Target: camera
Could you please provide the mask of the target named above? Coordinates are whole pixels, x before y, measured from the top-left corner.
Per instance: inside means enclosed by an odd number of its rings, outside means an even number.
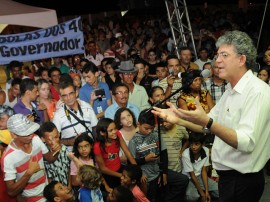
[[[105,97],[105,93],[104,89],[98,89],[96,90],[95,91],[95,95],[97,96],[101,96],[102,98]]]

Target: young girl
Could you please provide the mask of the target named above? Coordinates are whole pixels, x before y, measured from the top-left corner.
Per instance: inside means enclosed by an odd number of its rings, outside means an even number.
[[[136,164],[136,162],[129,150],[125,142],[120,133],[117,134],[116,131],[117,131],[115,123],[112,119],[108,118],[103,118],[98,121],[96,128],[97,140],[94,145],[94,152],[96,161],[106,181],[111,188],[117,187],[120,183],[120,179],[122,170],[121,165],[119,154],[121,148],[124,152],[126,156],[130,163]]]
[[[100,187],[102,183],[102,176],[98,169],[92,166],[88,165],[84,165],[79,168],[78,176],[77,174],[77,176],[79,181],[81,182],[82,186],[80,189],[79,197],[79,201],[82,202],[92,202],[90,201],[97,202],[101,202],[105,201],[103,199],[102,193],[100,189]]]
[[[135,115],[133,113],[130,109],[126,108],[120,108],[116,111],[114,120],[115,122],[116,128],[118,129],[117,133],[118,135],[121,134],[126,144],[127,145],[134,135],[138,130],[137,128]],[[127,159],[122,149],[120,149],[120,154],[119,154],[121,162],[121,163],[125,165],[127,163]]]
[[[270,66],[264,66],[259,70],[258,74],[258,78],[259,78],[268,84],[269,84],[270,76]]]
[[[140,180],[142,176],[142,171],[140,167],[136,165],[127,165],[124,169],[122,173],[121,180],[121,185],[126,187],[130,189],[132,192],[134,196],[134,202],[149,202],[145,195],[142,191],[139,186],[140,184]]]

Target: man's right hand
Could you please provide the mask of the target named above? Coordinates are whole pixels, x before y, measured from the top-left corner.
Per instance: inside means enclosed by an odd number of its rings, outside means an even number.
[[[28,166],[27,173],[31,175],[41,170],[44,170],[42,169],[41,169],[39,164],[38,161],[37,157],[33,156],[31,156],[29,160],[29,164]]]

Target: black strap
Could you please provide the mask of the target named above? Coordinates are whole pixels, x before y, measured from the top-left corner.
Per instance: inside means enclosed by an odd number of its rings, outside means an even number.
[[[86,131],[90,133],[92,135],[92,139],[94,140],[94,136],[92,132],[92,130],[91,132],[87,126],[86,127],[85,121],[78,118],[71,110],[67,109],[66,105],[64,105],[65,112],[67,117],[71,124],[71,120],[70,115],[72,115],[79,123],[85,127]],[[79,111],[81,115],[82,116],[83,116],[81,108],[79,104],[78,105]],[[74,129],[76,132],[75,128]]]

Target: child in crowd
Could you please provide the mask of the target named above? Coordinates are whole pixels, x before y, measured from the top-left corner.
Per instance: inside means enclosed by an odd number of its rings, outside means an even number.
[[[219,195],[218,190],[218,184],[210,178],[208,178],[207,173],[208,166],[210,166],[209,159],[209,149],[203,145],[205,137],[203,133],[199,133],[191,132],[189,136],[189,141],[190,147],[186,149],[183,153],[182,158],[183,169],[182,173],[188,176],[190,180],[188,187],[186,191],[186,197],[187,201],[197,201],[201,196],[201,201],[211,201],[210,192],[213,197],[218,198]]]
[[[73,197],[72,190],[65,186],[59,182],[55,181],[51,181],[44,189],[43,194],[44,196],[47,200],[47,202],[73,202]]]
[[[93,141],[91,137],[86,134],[82,134],[76,138],[74,144],[73,149],[73,153],[74,155],[69,154],[70,159],[72,160],[70,166],[71,167],[70,172],[72,185],[74,193],[76,199],[78,199],[79,190],[81,185],[81,181],[79,181],[77,177],[78,173],[79,167],[83,165],[88,165],[95,166],[94,154],[93,153],[92,149],[93,145]],[[108,192],[112,190],[105,183],[105,188]]]
[[[147,198],[151,201],[156,201],[159,199],[158,194],[158,187],[161,181],[160,176],[159,159],[159,155],[161,158],[163,163],[161,168],[163,172],[162,179],[164,187],[167,183],[167,171],[168,161],[167,150],[165,145],[163,141],[159,142],[158,134],[157,131],[154,131],[155,125],[155,121],[154,116],[151,112],[147,112],[148,110],[147,108],[140,113],[138,120],[138,126],[139,130],[133,137],[130,141],[128,146],[130,151],[137,161],[138,165],[140,165],[144,175],[148,178],[148,185]],[[159,149],[159,144],[161,144],[161,152]]]
[[[102,183],[102,176],[101,174],[96,167],[88,165],[82,165],[79,169],[77,177],[83,186],[80,188],[79,199],[80,202],[103,202],[103,198],[102,193],[100,189],[100,187]]]
[[[134,197],[131,191],[127,188],[123,186],[119,186],[115,188],[114,189],[110,194],[109,194],[107,198],[107,202],[134,202]]]
[[[163,140],[163,138],[160,138],[157,130],[154,130],[156,124],[154,116],[147,108],[141,112],[139,116],[138,123],[139,132],[136,133],[130,141],[128,146],[132,154],[134,155],[139,166],[140,164],[144,175],[148,178],[148,183],[147,198],[151,201],[163,200],[163,196],[165,201],[171,201],[176,202],[181,201],[184,199],[186,188],[188,184],[188,178],[184,175],[175,171],[168,169],[168,157],[166,145]],[[158,193],[159,187],[163,190]],[[160,163],[159,160],[159,155],[160,157]]]
[[[128,149],[126,144],[121,135],[116,133],[117,129],[116,128],[115,123],[112,119],[108,118],[103,118],[98,121],[96,128],[97,140],[94,145],[94,152],[96,161],[106,181],[111,188],[113,188],[120,185],[120,178],[122,174],[122,169],[119,154],[121,148],[124,152],[126,156],[130,163],[137,164],[135,160]]]
[[[117,133],[119,133],[122,135],[124,142],[125,140],[126,146],[138,130],[135,116],[131,110],[127,108],[120,108],[116,111],[114,119],[117,130],[118,129]],[[126,165],[127,163],[127,159],[122,150],[121,148],[120,150],[120,159],[122,164]]]
[[[182,151],[182,140],[188,138],[188,134],[185,128],[181,126],[164,121],[161,120],[162,125],[161,130],[161,135],[166,145],[168,154],[168,168],[172,170],[177,172],[181,172],[182,168],[181,161],[179,161],[179,160],[184,149]],[[151,104],[152,105],[164,99],[165,98],[164,89],[159,86],[156,86],[152,87],[149,93],[149,100]],[[166,108],[167,107],[164,101],[162,104],[162,108]]]
[[[130,189],[132,191],[134,198],[134,202],[149,202],[145,195],[141,190],[139,186],[140,185],[140,181],[142,176],[142,172],[141,168],[137,165],[126,165],[122,173],[121,180],[121,185],[126,187]]]
[[[58,157],[53,163],[49,163],[45,161],[45,166],[46,172],[49,182],[52,181],[57,181],[64,185],[69,187],[71,189],[70,171],[70,161],[67,155],[68,151],[66,146],[62,144],[61,147],[61,151],[56,151],[52,150],[57,147],[55,146],[60,144],[60,135],[54,123],[50,122],[44,122],[39,129],[42,141],[45,142],[46,145],[50,151],[54,152],[54,154],[58,153],[59,152]]]

